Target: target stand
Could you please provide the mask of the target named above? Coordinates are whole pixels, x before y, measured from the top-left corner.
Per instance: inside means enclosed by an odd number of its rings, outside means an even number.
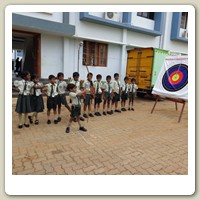
[[[181,120],[181,119],[184,109],[186,101],[182,99],[176,99],[165,97],[166,98],[161,97],[158,95],[154,95],[156,98],[154,105],[151,111],[151,115],[152,114],[158,101],[162,99],[164,99],[175,102],[175,108],[177,112],[178,108],[177,103],[181,103],[182,105],[182,106],[180,114],[178,121],[179,124]]]

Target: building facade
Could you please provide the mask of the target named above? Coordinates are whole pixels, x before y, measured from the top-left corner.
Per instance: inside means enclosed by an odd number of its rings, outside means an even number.
[[[127,57],[127,51],[131,49],[150,47],[163,49],[184,54],[187,54],[188,49],[187,28],[187,21],[188,13],[152,12],[137,12],[132,13],[128,12],[46,12],[41,13],[21,12],[19,13],[13,13],[12,17],[13,25],[12,44],[13,51],[18,50],[23,51],[23,62],[22,66],[23,70],[28,70],[32,73],[36,73],[42,78],[47,78],[51,74],[55,75],[59,72],[63,72],[66,78],[71,77],[74,71],[79,71],[81,79],[86,79],[87,72],[87,68],[96,76],[99,72],[105,80],[107,74],[112,76],[116,72],[120,74],[122,80],[126,73]]]

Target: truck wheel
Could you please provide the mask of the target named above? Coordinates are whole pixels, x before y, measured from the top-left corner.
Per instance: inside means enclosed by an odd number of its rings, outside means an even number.
[[[146,94],[147,93],[143,93],[137,92],[137,96],[143,98]]]

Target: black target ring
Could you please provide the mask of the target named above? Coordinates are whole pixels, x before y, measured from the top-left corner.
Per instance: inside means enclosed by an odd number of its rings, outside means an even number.
[[[162,80],[162,84],[164,88],[168,91],[173,92],[179,91],[180,90],[186,86],[188,82],[188,66],[184,64],[176,64],[168,69],[163,76]]]

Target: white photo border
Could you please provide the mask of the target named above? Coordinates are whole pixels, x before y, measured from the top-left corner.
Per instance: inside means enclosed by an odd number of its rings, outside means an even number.
[[[16,5],[8,5],[5,10],[5,77],[10,77],[12,73],[11,67],[12,63],[12,13],[15,12],[70,12],[91,12],[111,11],[125,12],[150,11],[148,10],[163,12],[188,12],[188,28],[190,31],[188,35],[188,62],[189,63],[188,100],[188,175],[114,175],[50,175],[12,175],[12,94],[11,90],[12,86],[12,78],[6,78],[5,81],[5,192],[9,195],[192,195],[195,191],[195,8],[190,5],[97,5]]]

